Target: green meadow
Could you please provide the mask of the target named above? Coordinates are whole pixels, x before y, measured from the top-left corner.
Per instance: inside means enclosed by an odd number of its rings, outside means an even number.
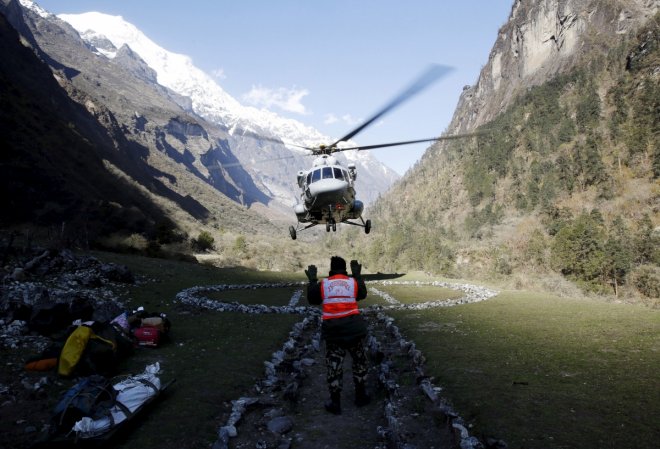
[[[458,411],[471,425],[475,436],[501,438],[514,448],[655,448],[660,440],[660,312],[643,307],[563,298],[527,292],[502,292],[498,297],[481,303],[415,312],[392,312],[398,325],[426,356],[428,370]],[[405,291],[397,299],[407,302]]]

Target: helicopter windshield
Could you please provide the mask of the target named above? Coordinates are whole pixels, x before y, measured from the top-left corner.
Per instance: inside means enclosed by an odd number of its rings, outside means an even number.
[[[338,167],[326,167],[328,166],[316,169],[307,175],[307,184],[313,183],[322,179],[333,179],[344,180],[348,179],[348,175],[345,170]]]

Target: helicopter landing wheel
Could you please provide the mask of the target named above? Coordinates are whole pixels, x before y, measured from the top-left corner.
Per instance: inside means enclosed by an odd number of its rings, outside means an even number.
[[[365,234],[369,234],[371,229],[371,220],[367,220],[365,224]]]
[[[332,228],[333,232],[336,232],[337,226],[336,227],[336,223],[333,222],[332,224]]]
[[[296,240],[297,236],[296,229],[292,226],[289,227],[289,232],[292,239],[295,240]]]

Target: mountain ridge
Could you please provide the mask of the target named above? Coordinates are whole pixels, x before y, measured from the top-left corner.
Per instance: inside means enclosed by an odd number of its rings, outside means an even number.
[[[112,16],[96,12],[57,16],[73,25],[88,43],[109,40],[116,49],[126,44],[146,61],[147,65],[156,71],[159,83],[175,92],[191,99],[193,111],[204,118],[227,129],[229,134],[240,139],[246,136],[261,137],[268,139],[281,139],[286,149],[284,153],[276,148],[272,148],[273,154],[244,150],[236,151],[237,156],[247,170],[263,183],[264,188],[285,204],[292,206],[296,203],[298,194],[291,195],[291,180],[296,178],[297,170],[288,170],[280,164],[276,169],[262,177],[263,166],[252,168],[255,161],[280,158],[290,155],[293,163],[300,167],[306,167],[305,156],[309,154],[295,145],[314,147],[334,140],[322,134],[313,128],[295,120],[281,117],[272,112],[242,105],[227,93],[208,75],[196,67],[188,56],[169,52],[153,42],[133,25],[125,21],[119,16]],[[348,151],[339,156],[344,163],[355,162],[360,172],[357,188],[366,203],[370,203],[399,177],[395,172],[376,160],[369,152]],[[107,56],[113,56],[113,49],[105,47],[102,52]],[[278,176],[273,173],[283,170],[285,175],[277,182]],[[245,147],[239,142],[233,142],[237,148]],[[286,146],[286,141],[295,144]]]
[[[78,115],[50,111],[49,118],[58,118],[62,129],[72,131],[80,141],[63,149],[60,143],[69,141],[49,132],[32,141],[50,140],[39,147],[48,149],[50,153],[30,151],[28,134],[6,134],[13,137],[8,143],[19,156],[35,158],[32,178],[9,163],[4,168],[28,179],[39,179],[32,188],[24,183],[15,185],[37,195],[42,191],[61,192],[44,200],[55,213],[27,206],[21,209],[25,214],[8,214],[5,223],[25,228],[68,224],[69,236],[74,244],[92,245],[158,254],[161,249],[188,254],[201,248],[212,251],[214,263],[273,269],[290,269],[299,267],[303,258],[314,257],[321,249],[308,243],[320,234],[312,229],[293,244],[285,230],[296,219],[288,204],[295,202],[298,195],[295,180],[299,169],[312,164],[302,153],[292,158],[292,152],[277,141],[236,126],[232,128],[210,122],[194,111],[192,99],[156,82],[158,75],[134,49],[125,44],[117,48],[108,40],[84,41],[72,26],[27,0],[1,0],[0,10],[20,32],[22,44],[31,48],[33,58],[47,64],[52,72],[51,81],[40,85],[66,95],[91,125],[92,134],[86,133]],[[375,162],[372,178],[363,164],[359,179],[365,186],[360,192],[377,196],[379,191],[369,192],[370,184],[383,177],[383,166]],[[107,178],[115,187],[117,195],[92,195],[95,190],[82,187],[98,178],[99,188]],[[35,106],[49,98],[49,92],[27,87],[24,94]],[[40,107],[31,112],[26,106],[22,117],[27,127],[40,120]],[[3,194],[23,204],[40,204],[25,196],[3,187]],[[44,165],[53,156],[62,161],[56,168],[59,178],[48,175]],[[6,57],[4,70],[11,74],[14,58]],[[93,197],[101,206],[90,208],[87,196]],[[369,154],[357,155],[370,163]],[[113,49],[113,59],[104,55]],[[256,125],[249,129],[264,131]],[[85,182],[74,183],[81,176]],[[90,231],[80,231],[81,225]]]
[[[154,199],[161,198],[168,204],[165,208],[180,207],[190,216],[188,226],[200,226],[194,222],[206,220],[206,211],[231,207],[217,192],[212,195],[208,191],[206,200],[211,200],[215,205],[202,206],[181,188],[182,177],[189,177],[183,172],[173,173],[172,159],[176,164],[189,168],[189,173],[199,179],[198,188],[208,189],[204,184],[226,187],[227,201],[233,196],[235,201],[252,191],[253,201],[264,195],[249,185],[251,178],[238,167],[228,172],[216,172],[208,179],[203,167],[190,158],[183,146],[177,144],[177,138],[170,139],[164,130],[172,118],[188,115],[171,98],[165,89],[130,76],[122,65],[98,59],[70,26],[51,15],[38,13],[32,16],[15,1],[3,1],[2,11],[12,18],[12,26],[21,29],[39,56],[53,68],[55,77],[60,86],[103,126],[113,141],[110,146],[115,148],[105,157],[107,169],[115,172],[117,176],[135,182]],[[215,152],[231,162],[237,161],[227,146],[221,150],[224,135],[221,130],[190,137],[199,141],[196,145]],[[132,58],[126,50],[124,63]],[[133,58],[134,67],[141,67],[140,62]],[[23,147],[22,142],[15,142],[17,150]],[[188,122],[196,122],[195,117],[187,117]],[[75,126],[76,120],[72,118],[71,126]],[[243,213],[235,213],[236,218]],[[225,206],[218,207],[218,202]],[[230,177],[234,175],[238,181]]]

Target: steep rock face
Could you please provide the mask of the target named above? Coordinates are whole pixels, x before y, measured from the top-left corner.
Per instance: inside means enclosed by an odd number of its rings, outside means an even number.
[[[157,84],[157,73],[152,69],[134,52],[128,46],[124,45],[117,52],[113,62],[120,65],[130,72],[138,78],[150,84]]]
[[[91,239],[110,230],[114,224],[121,222],[126,231],[148,231],[152,224],[166,219],[165,213],[138,189],[110,173],[104,165],[104,161],[115,160],[116,148],[107,131],[85,107],[73,101],[61,87],[48,66],[37,59],[33,50],[0,13],[0,83],[4,87],[0,99],[0,133],[2,137],[2,162],[0,166],[0,197],[3,225],[31,222],[43,225],[67,223],[70,228],[85,229],[85,238]],[[108,125],[115,126],[109,116]]]
[[[592,50],[602,51],[606,42],[615,40],[616,36],[630,32],[656,13],[660,3],[656,0],[599,1],[593,0],[544,0],[534,1],[516,0],[509,19],[499,32],[488,61],[481,71],[478,81],[474,86],[466,86],[459,100],[457,108],[449,128],[451,133],[467,132],[491,120],[508,106],[517,95],[529,87],[543,83],[556,74],[564,72],[577,64]]]
[[[188,172],[197,177],[196,181],[212,186],[232,186],[223,194],[235,201],[242,199],[244,205],[255,201],[268,202],[267,198],[255,187],[249,176],[239,170],[233,170],[239,175],[240,181],[233,180],[228,172],[217,173],[212,181],[199,158],[218,146],[229,137],[224,129],[208,124],[198,117],[189,115],[181,105],[190,106],[189,102],[182,101],[181,96],[155,82],[156,74],[128,45],[114,50],[114,58],[109,60],[102,54],[113,50],[106,41],[101,41],[104,46],[103,53],[82,39],[70,25],[51,14],[23,9],[23,15],[17,19],[15,26],[25,26],[40,50],[45,54],[50,65],[54,68],[62,67],[61,85],[69,84],[68,92],[113,131],[117,140],[125,140],[145,146],[149,150],[145,156],[156,171],[171,174],[162,179],[174,179],[178,164],[188,168]],[[179,136],[168,136],[172,121],[185,116],[185,123],[194,123],[196,126],[178,127]],[[188,195],[181,183],[171,184],[171,188],[183,196]],[[180,134],[193,130],[194,135],[190,139],[182,138]],[[139,181],[149,184],[148,176],[142,176]],[[217,176],[229,176],[222,182],[218,182]],[[109,114],[98,114],[104,107]],[[206,128],[210,130],[200,133],[199,128]],[[8,1],[8,7],[18,2]],[[127,167],[119,167],[125,172]],[[114,119],[108,120],[110,114]]]

